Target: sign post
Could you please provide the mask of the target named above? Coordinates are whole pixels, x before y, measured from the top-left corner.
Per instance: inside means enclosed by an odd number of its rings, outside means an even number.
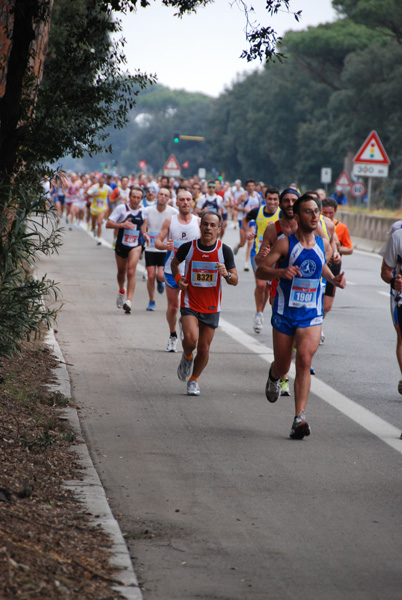
[[[376,131],[373,130],[369,135],[353,159],[354,164],[352,172],[353,175],[359,177],[369,177],[368,188],[368,207],[370,208],[371,197],[372,179],[374,177],[387,177],[390,160],[386,152]]]
[[[171,177],[178,177],[181,175],[181,171],[180,166],[175,156],[172,153],[168,159],[165,164],[163,170],[163,175]]]
[[[325,191],[327,194],[327,184],[332,182],[332,169],[330,168],[321,168],[321,183],[324,183],[325,185]]]

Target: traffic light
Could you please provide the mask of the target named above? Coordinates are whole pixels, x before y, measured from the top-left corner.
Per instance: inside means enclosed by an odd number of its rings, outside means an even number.
[[[175,144],[179,143],[180,141],[180,133],[178,132],[177,131],[174,135],[174,136],[173,140]]]

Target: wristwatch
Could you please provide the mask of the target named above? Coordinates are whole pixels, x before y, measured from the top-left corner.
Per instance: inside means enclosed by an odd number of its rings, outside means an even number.
[[[232,274],[229,272],[228,272],[227,276],[225,276],[226,281],[230,280],[232,278]]]

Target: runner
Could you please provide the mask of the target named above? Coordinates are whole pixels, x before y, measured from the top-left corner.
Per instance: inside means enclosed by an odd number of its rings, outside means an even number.
[[[191,213],[193,202],[192,196],[190,192],[181,188],[177,193],[176,200],[177,207],[179,214],[170,216],[165,219],[160,232],[155,242],[155,248],[167,252],[164,270],[165,287],[167,299],[167,306],[166,317],[168,324],[170,333],[166,349],[167,352],[177,352],[177,335],[176,330],[177,314],[179,307],[179,288],[172,274],[171,267],[171,263],[175,253],[181,244],[198,238],[200,234],[199,223],[201,219]],[[184,273],[184,266],[181,266],[182,274]]]
[[[214,180],[208,181],[208,189],[207,194],[201,196],[197,202],[195,210],[195,213],[200,216],[205,212],[209,211],[213,211],[218,214],[222,215],[222,205],[223,201],[222,198],[215,193],[216,188],[216,184]]]
[[[221,307],[222,287],[222,276],[229,285],[237,285],[238,277],[231,248],[218,239],[222,222],[221,216],[213,211],[207,211],[201,218],[201,234],[200,238],[181,245],[171,263],[172,274],[181,291],[181,314],[183,333],[183,353],[177,372],[180,381],[187,381],[187,395],[200,396],[200,390],[198,379],[208,363],[209,355],[209,350],[215,331],[218,326]],[[185,262],[184,276],[180,269],[179,264]],[[195,360],[192,353],[197,350]]]
[[[267,255],[269,251],[277,240],[296,232],[298,225],[297,221],[294,217],[293,208],[294,204],[300,195],[296,188],[292,187],[283,190],[280,195],[279,206],[281,210],[281,218],[277,221],[268,225],[264,233],[262,242],[258,253],[253,260],[258,267]],[[288,376],[281,379],[282,395],[286,396],[290,396]],[[271,283],[270,288],[270,303],[273,304],[275,299],[278,280],[274,279]],[[328,239],[327,233],[323,229],[320,222],[317,228],[317,234],[324,239]],[[313,196],[309,194],[309,197],[319,202],[316,192]],[[311,374],[315,374],[315,369],[311,366]]]
[[[294,218],[298,226],[297,233],[277,240],[270,252],[256,272],[257,278],[266,279],[280,278],[271,321],[273,328],[274,361],[271,365],[266,386],[266,396],[269,402],[273,403],[277,401],[281,394],[280,378],[286,375],[290,368],[293,347],[297,346],[296,361],[296,376],[294,385],[295,401],[295,415],[290,434],[292,439],[301,439],[310,435],[311,430],[305,418],[305,413],[311,381],[310,369],[312,358],[319,345],[322,319],[321,276],[337,287],[345,288],[345,280],[343,272],[335,277],[326,264],[326,259],[332,257],[332,250],[328,241],[314,234],[318,227],[320,210],[316,200],[305,194],[293,204]]]
[[[402,278],[401,274],[402,254],[402,221],[396,221],[388,234],[388,239],[381,249],[379,253],[383,258],[381,269],[381,277],[385,283],[390,284],[390,304],[392,321],[396,331],[397,336],[396,353],[398,364],[402,376]],[[400,379],[398,385],[398,392],[402,395],[402,379]]]
[[[338,247],[339,256],[350,255],[353,253],[353,246],[347,226],[336,219],[336,214],[338,206],[337,201],[332,198],[324,198],[322,201],[322,215],[333,222],[335,229],[335,233],[339,242]],[[327,282],[325,289],[323,300],[323,318],[325,318],[332,308],[336,291],[336,287]],[[331,270],[335,276],[341,272],[342,264],[341,260],[338,262],[332,262],[330,265]],[[321,332],[320,345],[324,344],[325,338],[324,331]]]
[[[253,209],[246,214],[242,221],[242,226],[247,239],[253,240],[253,244],[250,257],[254,275],[257,268],[254,258],[258,252],[260,244],[262,243],[264,233],[268,225],[278,220],[280,212],[279,205],[279,188],[266,188],[264,199],[266,204]],[[264,319],[263,313],[270,294],[270,282],[255,278],[256,285],[254,293],[256,309],[253,326],[255,333],[260,333],[262,329]],[[252,221],[256,222],[257,231],[250,229],[249,224]]]
[[[166,258],[166,251],[159,250],[155,247],[155,243],[166,217],[173,215],[178,213],[177,209],[167,205],[170,198],[170,191],[166,188],[160,188],[157,195],[156,205],[147,208],[147,213],[148,233],[150,240],[145,251],[145,262],[148,275],[147,282],[147,287],[149,298],[148,311],[155,311],[155,282],[157,279],[157,288],[159,293],[162,294],[164,290],[164,273],[163,269]]]
[[[252,245],[252,240],[247,240],[245,233],[242,227],[243,217],[254,208],[259,207],[261,203],[261,197],[256,191],[256,184],[254,180],[251,179],[246,181],[246,195],[240,195],[237,204],[240,233],[240,243],[234,247],[234,254],[236,255],[239,249],[246,245],[246,258],[244,267],[244,271],[249,271],[250,267],[250,258]],[[250,222],[251,225],[255,224]]]
[[[106,228],[111,229],[117,229],[118,233],[116,241],[115,252],[117,267],[117,278],[119,289],[116,301],[117,308],[123,308],[126,313],[131,313],[132,307],[132,299],[135,289],[135,277],[138,261],[141,255],[144,240],[149,243],[149,237],[146,232],[147,224],[147,209],[140,207],[143,194],[140,187],[132,187],[130,191],[129,200],[129,204],[122,204],[117,207],[110,216],[106,224]],[[127,277],[127,295],[126,297],[125,283]]]
[[[91,218],[92,231],[96,239],[97,245],[101,245],[101,239],[102,221],[108,210],[108,197],[113,190],[106,184],[104,175],[100,175],[98,178],[98,182],[90,187],[87,191],[87,195],[91,200],[90,210]]]

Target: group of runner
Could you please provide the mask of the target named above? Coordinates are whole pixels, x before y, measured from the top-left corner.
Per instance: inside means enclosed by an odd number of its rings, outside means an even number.
[[[234,257],[240,248],[246,246],[245,272],[252,267],[255,277],[255,304],[254,331],[259,334],[263,328],[264,310],[268,301],[272,306],[274,356],[266,386],[266,396],[269,402],[276,402],[281,395],[290,395],[287,376],[294,347],[296,351],[295,414],[290,436],[299,440],[311,433],[304,414],[310,385],[312,357],[324,339],[322,332],[323,315],[331,309],[335,287],[345,287],[345,279],[340,267],[341,254],[350,254],[353,250],[347,230],[336,221],[336,201],[324,198],[321,204],[322,189],[302,194],[293,184],[282,191],[250,180],[243,187],[240,179],[232,186],[219,180],[201,181],[197,178],[185,181],[177,181],[165,177],[158,179],[123,177],[116,181],[102,174],[80,176],[72,174],[67,185],[64,181],[65,204],[74,205],[68,209],[69,226],[78,214],[82,222],[85,216],[75,208],[78,196],[86,202],[86,218],[100,245],[102,223],[114,231],[118,289],[116,306],[129,314],[133,308],[136,268],[143,251],[148,276],[147,285],[149,300],[147,310],[155,311],[155,286],[160,294],[166,291],[167,306],[166,315],[169,332],[166,352],[177,352],[177,321],[180,325],[183,351],[177,373],[180,380],[187,382],[187,395],[200,396],[199,378],[208,363],[210,345],[219,322],[223,282],[237,286],[238,278]],[[232,218],[240,233],[239,243],[232,249],[222,241],[228,218]],[[324,291],[323,276],[331,287],[327,302],[323,299]],[[53,193],[55,203],[59,201],[61,188],[55,183]]]

